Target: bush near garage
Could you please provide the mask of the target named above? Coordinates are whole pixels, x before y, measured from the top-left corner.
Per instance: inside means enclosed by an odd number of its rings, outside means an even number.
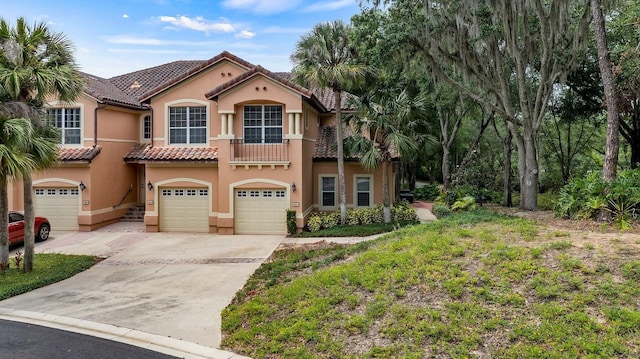
[[[371,207],[354,209],[347,209],[347,215],[346,224],[351,226],[362,225],[366,225],[378,223],[383,223],[383,206],[379,205],[375,207]],[[311,232],[316,232],[322,229],[332,228],[340,224],[340,213],[337,211],[333,212],[313,212],[307,222],[307,229]],[[392,221],[405,223],[418,221],[415,209],[406,201],[396,202],[392,207]]]

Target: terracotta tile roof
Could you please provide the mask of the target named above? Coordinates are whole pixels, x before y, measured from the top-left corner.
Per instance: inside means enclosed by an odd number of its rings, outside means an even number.
[[[139,144],[134,146],[130,152],[124,156],[124,160],[129,162],[142,161],[201,161],[206,162],[218,160],[218,153],[217,148],[213,147],[151,147],[150,144]]]
[[[140,102],[143,94],[174,79],[183,77],[186,73],[202,64],[204,60],[196,61],[177,61],[125,74],[113,77],[108,80],[128,95]]]
[[[316,140],[313,156],[313,160],[333,160],[337,159],[337,133],[335,125],[331,125],[329,126],[321,126],[319,129],[318,136]],[[345,156],[345,160],[350,161],[358,161],[360,156],[354,155],[349,156]],[[346,128],[342,136],[347,137],[352,133]]]
[[[90,74],[82,73],[87,82],[86,93],[102,102],[113,104],[135,109],[143,109],[147,107],[143,103],[152,97],[176,84],[213,66],[224,60],[228,60],[246,69],[247,71],[206,94],[207,98],[211,99],[217,96],[222,92],[234,87],[259,74],[266,76],[290,88],[299,93],[307,100],[324,112],[334,111],[334,102],[333,92],[329,89],[308,89],[295,83],[290,72],[272,72],[265,69],[261,65],[256,66],[224,50],[223,52],[208,60],[181,60],[105,79]],[[343,92],[343,110],[350,110],[347,99],[352,95]]]
[[[61,147],[59,150],[58,157],[60,161],[65,162],[83,161],[91,162],[101,151],[101,146],[94,147]]]
[[[225,59],[235,63],[248,70],[256,66],[226,51],[223,52],[208,60],[186,61],[178,61],[142,70],[111,78],[110,80],[125,92],[142,102],[178,83],[190,77],[207,69]]]
[[[86,83],[85,92],[91,96],[102,102],[118,104],[127,107],[132,107],[137,109],[141,108],[140,102],[133,97],[124,92],[109,80],[85,73],[80,73],[85,79]]]

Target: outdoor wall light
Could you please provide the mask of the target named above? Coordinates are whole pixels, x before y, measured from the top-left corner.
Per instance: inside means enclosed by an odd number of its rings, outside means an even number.
[[[83,191],[86,189],[86,185],[82,182],[82,179],[79,185],[80,190]]]
[[[293,182],[291,188],[292,191],[295,192],[297,188],[295,182]]]
[[[266,91],[267,89],[266,85],[265,87],[264,85],[263,90]]]
[[[151,190],[152,190],[154,186],[153,185],[150,181],[148,181],[147,186],[148,189]]]

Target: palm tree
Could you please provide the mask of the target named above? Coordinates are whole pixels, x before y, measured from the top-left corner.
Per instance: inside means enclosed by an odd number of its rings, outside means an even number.
[[[45,23],[39,23],[29,26],[23,18],[18,18],[15,27],[10,26],[4,19],[0,19],[0,97],[40,107],[50,98],[56,98],[62,101],[74,101],[84,89],[84,81],[77,69],[73,55],[73,45],[63,34],[52,32]],[[24,269],[28,271],[32,270],[34,234],[34,215],[31,173],[25,173],[23,177],[24,184],[25,246]],[[50,167],[56,162],[57,152],[54,146],[44,143],[39,146],[34,142],[26,147],[26,151],[30,152],[35,163],[32,169],[42,169]],[[28,118],[41,129],[41,116]]]
[[[347,142],[349,151],[360,156],[360,162],[366,169],[374,169],[381,165],[382,169],[384,223],[389,223],[391,219],[390,185],[388,169],[394,157],[398,155],[413,153],[418,149],[409,134],[424,110],[424,103],[418,98],[412,100],[404,89],[397,96],[380,92],[371,93],[362,97],[359,105],[360,109],[357,113],[349,117],[351,126],[354,130],[354,135],[349,137]]]
[[[346,192],[344,166],[344,148],[343,141],[344,137],[342,123],[342,92],[346,85],[364,75],[366,71],[366,66],[355,62],[355,48],[350,40],[351,27],[340,20],[318,24],[308,33],[299,40],[291,57],[295,65],[293,70],[294,78],[304,84],[319,88],[329,88],[333,91],[335,102],[337,141],[338,178],[340,194],[340,215],[342,224],[346,223]]]
[[[16,178],[30,171],[34,166],[34,162],[31,156],[24,151],[29,141],[33,136],[33,127],[30,121],[26,121],[22,119],[9,118],[5,116],[7,106],[0,106],[0,266],[5,267],[9,263],[8,220],[8,199],[7,186],[9,179]]]

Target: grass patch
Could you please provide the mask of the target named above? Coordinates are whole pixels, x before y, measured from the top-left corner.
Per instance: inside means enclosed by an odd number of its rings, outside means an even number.
[[[69,255],[57,254],[35,254],[34,261],[33,271],[29,273],[23,273],[21,269],[16,268],[11,257],[12,267],[5,271],[4,274],[0,274],[0,300],[14,296],[57,282],[70,277],[91,267],[96,262],[96,258],[92,256]]]
[[[299,248],[276,252],[269,262],[259,268],[222,314],[223,348],[255,357],[309,358],[314,357],[339,358],[393,357],[412,358],[435,357],[576,358],[640,357],[640,266],[637,262],[604,255],[572,244],[568,236],[551,245],[536,225],[528,220],[495,215],[484,211],[473,211],[453,215],[433,223],[404,228],[375,240],[352,246],[328,246],[308,251]]]

